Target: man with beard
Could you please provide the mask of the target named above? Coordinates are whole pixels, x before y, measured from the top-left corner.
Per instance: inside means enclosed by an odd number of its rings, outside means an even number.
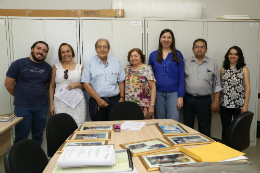
[[[47,94],[47,89],[49,85],[51,76],[51,66],[45,61],[48,51],[48,44],[42,41],[38,41],[32,45],[31,50],[31,56],[26,58],[22,58],[17,60],[13,62],[6,73],[5,86],[9,93],[14,96],[14,103],[15,107],[14,112],[17,117],[23,117],[23,120],[16,125],[15,130],[15,143],[23,139],[27,139],[31,128],[32,135],[32,139],[41,146],[42,140],[42,136],[45,126],[48,107]]]

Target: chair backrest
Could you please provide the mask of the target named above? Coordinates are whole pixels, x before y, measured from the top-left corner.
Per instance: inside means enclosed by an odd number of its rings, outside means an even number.
[[[224,138],[225,144],[234,149],[241,151],[247,148],[250,144],[250,129],[254,113],[253,113],[249,111],[247,112],[245,112],[239,115],[232,121],[227,130]]]
[[[47,144],[47,153],[49,157],[52,157],[58,149],[64,142],[78,127],[76,123],[73,118],[69,115],[65,113],[59,113],[61,114],[56,114],[51,116],[48,121],[47,124],[46,130]]]
[[[144,119],[144,115],[142,110],[140,106],[136,103],[128,101],[124,101],[126,102],[120,102],[116,104],[112,107],[110,111],[109,118],[110,121],[117,120],[142,120]]]
[[[9,147],[5,154],[4,160],[4,164],[6,173],[42,173],[48,163],[48,159],[46,155],[43,150],[37,143],[30,139],[25,139],[20,141]]]

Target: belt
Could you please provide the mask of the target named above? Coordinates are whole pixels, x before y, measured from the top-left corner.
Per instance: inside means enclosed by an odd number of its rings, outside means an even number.
[[[111,98],[121,97],[120,96],[120,94],[118,94],[118,95],[110,97],[100,97],[103,99],[107,100]]]
[[[212,96],[210,95],[202,95],[204,96],[193,95],[186,93],[184,94],[187,95],[193,98],[198,99],[208,97]]]

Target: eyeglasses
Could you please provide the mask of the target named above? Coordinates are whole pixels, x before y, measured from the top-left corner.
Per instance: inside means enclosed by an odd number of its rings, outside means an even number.
[[[207,47],[203,46],[196,46],[193,48],[197,49],[202,48],[200,49],[205,49]]]
[[[65,70],[64,73],[64,79],[66,79],[67,81],[68,77],[68,70]]]
[[[108,48],[108,46],[102,46],[104,47],[100,46],[97,46],[97,49],[101,50],[103,48],[105,50],[109,49]]]

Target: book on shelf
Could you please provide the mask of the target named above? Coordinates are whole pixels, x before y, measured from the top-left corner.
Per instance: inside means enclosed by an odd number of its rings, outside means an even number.
[[[115,153],[116,165],[110,166],[98,166],[80,167],[74,168],[76,167],[70,168],[64,168],[60,167],[57,163],[52,173],[94,173],[114,173],[119,172],[117,173],[128,172],[132,172],[134,169],[131,153],[129,149],[125,149],[123,150],[119,150],[115,151]]]
[[[65,149],[59,158],[57,162],[59,166],[63,168],[74,167],[98,166],[111,166],[115,165],[116,161],[115,160],[115,150],[113,145],[106,145],[102,146],[70,146],[65,148]]]

